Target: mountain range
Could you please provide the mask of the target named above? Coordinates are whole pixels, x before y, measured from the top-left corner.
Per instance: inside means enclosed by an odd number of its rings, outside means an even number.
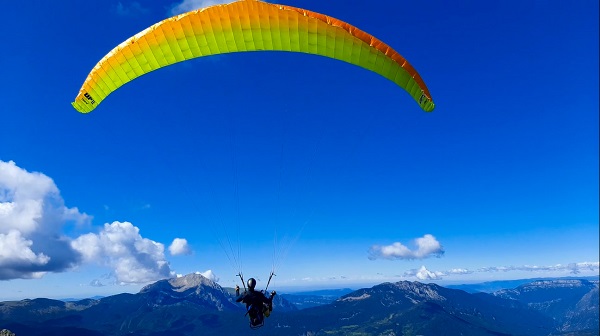
[[[495,296],[518,301],[524,303],[529,307],[546,315],[552,317],[557,324],[557,328],[561,331],[567,332],[571,332],[579,330],[591,330],[598,328],[599,300],[599,294],[598,281],[576,280],[540,280],[525,284],[513,289],[507,289],[498,291],[494,293]]]
[[[453,285],[444,286],[453,289],[460,289],[470,293],[476,293],[480,292],[491,293],[505,289],[510,289],[536,281],[563,280],[585,280],[596,281],[600,278],[597,276],[588,276],[584,277],[572,277],[550,278],[532,278],[526,279],[504,280],[489,281],[477,283]]]
[[[256,335],[507,335],[599,335],[598,280],[566,279],[562,280],[540,280],[492,293],[472,293],[431,284],[405,281],[386,283],[350,292],[346,289],[337,292],[321,295],[322,305],[297,305],[292,302],[312,301],[319,293],[307,293],[291,295],[276,295],[274,302],[274,310],[262,329],[251,332]],[[114,335],[150,336],[219,335],[246,334],[250,332],[244,306],[236,303],[233,288],[224,288],[199,274],[191,274],[182,277],[159,281],[145,287],[138,294],[120,294],[99,299],[88,299],[70,302],[45,299],[0,302],[0,329],[9,329],[17,335],[77,335],[81,336]]]

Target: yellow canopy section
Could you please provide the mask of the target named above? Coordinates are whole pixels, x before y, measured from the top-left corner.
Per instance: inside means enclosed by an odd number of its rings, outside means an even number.
[[[111,51],[99,61],[89,74],[72,105],[80,112],[86,113],[91,111],[112,92],[124,84],[142,75],[162,67],[193,58],[225,53],[265,50],[299,52],[320,55],[344,61],[373,71],[394,82],[408,92],[426,112],[433,111],[434,105],[430,93],[420,76],[404,58],[385,43],[349,24],[328,16],[298,8],[251,0],[243,0],[229,4],[212,6],[182,14],[162,21],[129,38]]]

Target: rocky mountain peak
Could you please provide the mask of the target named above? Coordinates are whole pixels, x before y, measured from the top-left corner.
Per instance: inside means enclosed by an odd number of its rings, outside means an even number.
[[[161,280],[146,286],[141,289],[140,293],[145,293],[155,291],[168,290],[178,292],[184,292],[192,290],[198,290],[206,287],[222,291],[223,290],[220,285],[209,279],[199,274],[192,273],[184,276],[169,279]]]
[[[433,284],[424,284],[419,282],[403,281],[398,282],[391,284],[401,290],[411,293],[415,297],[423,299],[438,301],[443,301],[447,299],[444,296],[440,294],[440,286]]]
[[[175,291],[182,292],[188,290],[192,288],[202,287],[221,288],[217,283],[199,274],[194,273],[183,276],[175,278],[169,279],[168,281]]]
[[[190,274],[180,277],[162,280],[146,286],[138,293],[147,297],[155,304],[161,305],[176,304],[183,302],[188,302],[208,308],[215,308],[219,311],[240,309],[232,302],[233,298],[228,292],[215,282],[199,274]]]

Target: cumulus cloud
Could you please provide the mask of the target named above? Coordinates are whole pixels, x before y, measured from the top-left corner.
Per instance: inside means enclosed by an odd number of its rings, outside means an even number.
[[[75,208],[66,207],[58,189],[51,178],[41,173],[35,172],[29,172],[19,167],[12,161],[0,161],[0,280],[5,280],[19,278],[38,278],[49,272],[60,272],[76,266],[80,261],[80,255],[69,245],[69,238],[62,234],[63,227],[70,224],[79,225],[87,224],[91,221],[91,217]]]
[[[444,275],[442,272],[432,271],[428,270],[425,266],[422,266],[418,269],[413,269],[408,271],[404,273],[404,276],[409,277],[413,277],[413,276],[421,280],[433,280],[442,279],[440,278]]]
[[[89,233],[81,236],[72,241],[73,248],[81,253],[86,261],[100,263],[112,268],[116,279],[118,283],[145,283],[165,278],[173,275],[164,254],[164,245],[141,236],[138,228],[127,222],[115,222],[105,225],[99,234]]]
[[[214,282],[218,282],[219,280],[219,279],[214,273],[212,270],[208,270],[204,272],[198,272],[194,273],[197,274],[201,275],[206,278]]]
[[[176,15],[184,13],[190,11],[214,5],[220,4],[224,4],[229,3],[235,0],[183,0],[182,2],[173,6],[169,12],[170,15]]]
[[[71,224],[85,229],[91,221],[91,217],[75,208],[66,207],[57,187],[51,178],[41,173],[27,171],[19,167],[13,161],[5,162],[0,160],[0,280],[39,278],[49,272],[62,272],[78,266],[85,262],[98,263],[111,268],[112,277],[119,283],[144,283],[169,277],[173,274],[165,257],[164,245],[141,236],[138,228],[127,222],[114,222],[103,226],[99,233],[87,233],[76,238],[67,236],[62,231]],[[185,239],[173,241],[172,254],[189,252]],[[98,281],[92,281],[93,287],[102,284]]]
[[[6,234],[0,233],[0,280],[15,278],[38,278],[43,276],[47,272],[37,271],[46,268],[50,258],[46,255],[42,253],[37,254],[30,249],[33,242],[22,237],[20,231],[12,230]]]
[[[394,260],[401,259],[405,260],[422,259],[434,256],[436,257],[440,257],[444,254],[444,250],[442,246],[433,235],[427,234],[422,237],[416,239],[412,242],[416,249],[411,249],[399,242],[396,242],[391,245],[384,246],[378,245],[373,245],[369,251],[369,259],[373,260],[378,259],[389,259]]]
[[[175,238],[169,247],[169,251],[171,255],[187,255],[191,254],[191,249],[188,244],[187,240],[182,238]]]

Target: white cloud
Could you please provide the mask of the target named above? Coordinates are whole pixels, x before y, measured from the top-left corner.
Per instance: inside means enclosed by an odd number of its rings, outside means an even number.
[[[80,236],[72,242],[73,248],[80,252],[88,262],[97,262],[112,268],[114,276],[119,284],[134,283],[145,283],[165,278],[172,275],[169,265],[165,258],[163,244],[142,237],[139,233],[139,229],[128,222],[115,222],[105,225],[99,234],[90,233]]]
[[[404,276],[409,277],[413,276],[419,279],[420,280],[434,280],[441,279],[444,274],[442,272],[432,271],[428,270],[425,266],[422,266],[418,269],[413,269],[408,271],[404,273]]]
[[[565,269],[569,269],[572,274],[578,274],[583,271],[594,271],[598,272],[600,269],[600,262],[582,262],[580,263],[571,263],[567,265],[566,265]]]
[[[58,190],[50,178],[40,173],[30,173],[20,168],[12,161],[6,162],[0,161],[0,232],[6,232],[11,229],[16,229],[25,234],[33,232],[39,229],[40,224],[38,221],[42,214],[44,201],[46,197],[57,194]]]
[[[37,254],[30,249],[33,242],[22,237],[20,231],[12,230],[6,234],[0,233],[0,280],[4,279],[19,278],[38,278],[43,276],[47,272],[36,272],[35,269],[44,269],[48,263],[50,258],[41,252]]]
[[[188,244],[187,240],[182,238],[175,238],[169,247],[169,251],[171,255],[187,255],[191,254],[191,249]]]
[[[391,245],[384,246],[374,245],[369,249],[369,259],[373,260],[378,259],[402,259],[407,260],[428,258],[432,256],[441,257],[444,253],[443,248],[433,235],[427,234],[422,237],[415,239],[413,242],[416,248],[412,250],[399,242],[396,242]]]
[[[62,272],[78,266],[85,262],[96,262],[111,268],[111,273],[118,283],[144,283],[172,276],[169,265],[165,258],[164,245],[142,237],[138,228],[127,222],[115,222],[105,225],[98,234],[92,233],[84,234],[75,239],[62,233],[66,225],[77,225],[81,227],[91,222],[91,217],[75,208],[66,207],[58,189],[53,180],[44,174],[36,172],[29,172],[19,167],[13,161],[5,162],[0,160],[0,280],[38,278],[49,272]],[[173,248],[178,252],[185,252],[188,244],[183,240]],[[98,285],[99,281],[92,284]]]
[[[578,274],[584,271],[599,271],[600,267],[600,262],[578,262],[580,263],[559,264],[548,266],[525,265],[521,266],[500,266],[484,267],[477,270],[477,272],[503,272],[516,271],[539,272],[547,272],[558,271],[567,272],[571,274]]]
[[[235,0],[183,0],[182,2],[173,6],[169,12],[169,15],[176,15],[180,14],[194,10],[203,8],[219,4],[224,4],[233,2]]]
[[[474,270],[470,270],[462,268],[456,268],[444,271],[430,271],[424,265],[419,269],[413,269],[409,270],[404,273],[404,277],[415,277],[421,280],[438,280],[448,276],[457,275],[462,275],[478,273],[503,272],[513,272],[517,271],[526,272],[533,272],[551,274],[554,276],[558,276],[570,274],[579,274],[583,272],[589,273],[593,272],[597,273],[600,269],[600,262],[580,262],[578,263],[560,264],[549,266],[537,266],[533,265],[513,266],[497,266],[485,267]]]
[[[76,208],[67,208],[53,180],[44,174],[36,172],[29,172],[19,167],[12,161],[0,161],[0,280],[5,280],[19,278],[38,278],[47,272],[60,272],[76,266],[80,262],[81,256],[72,249],[69,243],[69,238],[62,234],[63,227],[69,224],[81,225],[91,222],[91,217],[81,212]]]
[[[195,273],[201,275],[204,277],[214,282],[218,282],[219,280],[219,279],[214,273],[212,270],[208,270],[204,272],[197,272]]]
[[[445,274],[471,274],[474,272],[467,269],[457,268],[453,269],[452,269],[445,272]]]

